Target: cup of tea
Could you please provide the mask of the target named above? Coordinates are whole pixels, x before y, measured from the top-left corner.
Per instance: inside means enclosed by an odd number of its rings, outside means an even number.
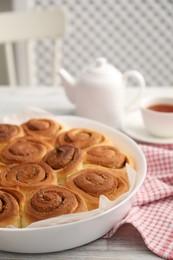
[[[147,97],[143,98],[140,104],[140,109],[144,124],[146,128],[152,135],[164,138],[173,136],[173,96],[171,97],[151,96],[153,97]]]

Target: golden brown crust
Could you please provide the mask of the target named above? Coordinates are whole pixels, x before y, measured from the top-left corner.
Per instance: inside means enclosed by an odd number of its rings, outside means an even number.
[[[69,176],[68,177],[66,181],[66,187],[67,187],[73,190],[82,196],[85,200],[88,206],[89,211],[98,207],[99,199],[99,195],[104,195],[110,199],[110,200],[114,200],[129,189],[129,182],[127,176],[126,177],[114,170],[99,166],[89,165],[88,166],[77,172],[76,173]]]
[[[22,226],[24,227],[30,224],[31,223],[36,221],[45,219],[59,216],[64,214],[75,213],[85,211],[87,211],[87,207],[83,199],[77,194],[75,192],[61,186],[49,185],[51,186],[46,186],[33,191],[28,195],[22,219]]]
[[[21,214],[25,201],[25,195],[20,191],[16,189],[0,187],[0,227],[8,227],[6,226],[12,225],[16,227],[21,227]]]
[[[11,142],[10,143],[10,144],[3,148],[0,154],[0,162],[4,164],[8,164],[19,163],[29,162],[41,160],[44,156],[51,148],[46,142],[30,137],[23,137],[15,139]]]
[[[116,147],[108,145],[100,146],[93,147],[91,148],[86,151],[85,156],[84,162],[86,163],[100,165],[106,167],[115,169],[119,169],[124,167],[126,162],[126,155],[116,148]]]
[[[119,172],[120,172],[125,175],[127,174],[126,169],[126,163],[128,163],[133,169],[134,167],[134,162],[131,157],[126,154],[118,149],[117,147],[110,145],[99,145],[101,146],[97,146],[89,148],[84,152],[84,161],[83,161],[85,165],[87,164],[91,164],[105,167],[116,170]]]
[[[5,187],[13,187],[18,186],[20,190],[24,192],[26,194],[30,191],[39,187],[46,185],[55,184],[56,186],[57,182],[57,179],[51,168],[44,162],[42,161],[38,161],[40,162],[34,162],[24,163],[7,167],[3,170],[2,171],[0,175],[0,184]]]
[[[82,128],[65,128],[62,124],[51,119],[33,118],[20,126],[4,124],[0,124],[0,213],[7,212],[6,205],[7,202],[15,205],[15,209],[10,211],[13,217],[6,217],[7,221],[2,217],[0,217],[0,227],[4,227],[8,225],[13,225],[17,227],[26,226],[31,223],[36,221],[74,212],[79,212],[98,208],[99,198],[102,194],[113,200],[129,189],[129,183],[125,165],[127,162],[135,169],[135,164],[131,157],[113,145],[111,139],[102,133],[92,129]],[[25,195],[28,199],[25,203]]]
[[[65,180],[67,176],[75,171],[79,170],[82,166],[82,153],[81,149],[73,145],[65,144],[66,145],[61,145],[50,151],[46,154],[43,160],[57,173],[58,179],[58,183],[62,185],[63,185]]]
[[[0,149],[4,147],[4,146],[8,144],[8,142],[18,137],[23,136],[23,131],[21,127],[17,125],[11,124],[0,124]]]
[[[102,144],[107,144],[111,142],[105,135],[101,133],[90,129],[82,128],[74,128],[60,134],[57,138],[56,144],[58,145],[67,144],[73,144],[82,149],[85,149],[92,146]]]
[[[33,118],[26,122],[21,125],[26,135],[28,135],[36,138],[40,138],[44,140],[53,144],[55,143],[55,139],[59,133],[61,133],[64,128],[65,127],[61,124],[51,119],[43,118]]]

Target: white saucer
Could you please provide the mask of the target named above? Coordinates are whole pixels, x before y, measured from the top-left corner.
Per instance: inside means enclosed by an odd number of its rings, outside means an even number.
[[[138,141],[147,142],[145,143],[163,144],[172,144],[173,142],[173,137],[171,138],[162,138],[156,137],[150,134],[144,126],[141,115],[139,110],[137,111],[136,111],[126,114],[122,128],[122,131],[128,135],[132,138]]]

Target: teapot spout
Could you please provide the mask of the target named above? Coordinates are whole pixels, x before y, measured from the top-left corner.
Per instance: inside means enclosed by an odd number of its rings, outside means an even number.
[[[62,84],[65,89],[66,94],[69,99],[72,103],[75,103],[75,99],[76,91],[75,87],[76,85],[76,81],[74,77],[68,72],[63,68],[61,68],[58,72],[58,73],[60,76]]]

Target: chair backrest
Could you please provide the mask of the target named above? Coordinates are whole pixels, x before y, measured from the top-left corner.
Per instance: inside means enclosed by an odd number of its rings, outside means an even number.
[[[18,85],[17,78],[16,67],[13,48],[13,44],[18,42],[27,41],[27,43],[31,40],[36,39],[40,39],[45,37],[49,37],[55,39],[54,57],[56,57],[54,64],[54,69],[57,70],[60,65],[61,61],[61,46],[59,41],[65,36],[67,29],[67,22],[66,11],[60,8],[59,9],[39,11],[8,12],[0,13],[0,44],[5,44],[5,50],[7,63],[7,67],[9,79],[9,85],[13,86]],[[30,54],[28,52],[28,73],[29,85],[32,84],[32,67],[31,60],[29,57]],[[52,74],[56,74],[52,72]],[[29,44],[28,49],[29,51]]]

